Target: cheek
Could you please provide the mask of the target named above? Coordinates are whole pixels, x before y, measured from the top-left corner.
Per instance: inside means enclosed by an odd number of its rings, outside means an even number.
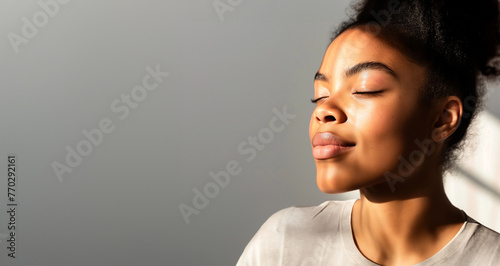
[[[390,105],[375,104],[361,108],[352,109],[350,117],[352,118],[354,129],[354,131],[363,136],[359,136],[361,140],[368,138],[370,139],[382,137],[397,130],[399,122],[398,112],[398,108]]]
[[[407,141],[405,131],[405,113],[394,107],[388,106],[386,107],[369,108],[357,113],[354,125],[354,131],[358,140],[357,145],[364,159],[363,164],[374,172],[382,172],[392,168],[397,162],[399,156],[404,152]]]

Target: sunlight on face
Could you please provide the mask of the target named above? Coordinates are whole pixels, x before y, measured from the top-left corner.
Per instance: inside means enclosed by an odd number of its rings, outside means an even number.
[[[429,110],[419,103],[419,91],[425,81],[425,68],[406,59],[400,52],[374,36],[354,27],[344,32],[333,41],[327,50],[314,81],[314,99],[319,99],[310,120],[309,133],[317,170],[317,185],[324,193],[339,193],[357,189],[385,182],[384,173],[395,170],[399,164],[398,157],[407,155],[415,147],[414,140],[426,138],[430,133],[433,121]],[[331,134],[317,134],[325,131]]]

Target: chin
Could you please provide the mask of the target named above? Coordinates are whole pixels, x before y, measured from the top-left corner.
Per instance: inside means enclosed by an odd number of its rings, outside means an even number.
[[[354,168],[352,167],[348,167],[344,162],[316,161],[316,180],[318,188],[324,193],[331,194],[335,194],[347,192],[355,190],[360,188],[359,179]]]
[[[331,176],[327,177],[322,175],[317,175],[316,179],[318,188],[324,193],[331,194],[336,194],[343,193],[351,191],[358,189],[358,187],[354,184],[352,184],[353,179],[351,178],[345,177]]]

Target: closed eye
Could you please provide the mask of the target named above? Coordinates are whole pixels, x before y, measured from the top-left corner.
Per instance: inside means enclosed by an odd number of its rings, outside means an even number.
[[[367,95],[368,96],[373,95],[377,95],[383,92],[383,90],[379,90],[381,91],[356,91],[351,94],[363,95]],[[326,98],[329,96],[325,96],[315,99],[311,99],[311,102],[314,103],[315,103],[324,98]]]
[[[322,96],[324,97],[320,97],[316,99],[311,99],[311,102],[314,103],[315,103],[320,100],[324,98],[327,98],[329,96]]]
[[[379,94],[383,92],[382,90],[378,91],[356,91],[351,94],[366,95],[375,95]]]

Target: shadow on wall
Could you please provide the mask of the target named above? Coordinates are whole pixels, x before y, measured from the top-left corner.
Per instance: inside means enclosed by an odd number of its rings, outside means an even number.
[[[471,129],[473,136],[470,138],[472,145],[466,149],[465,155],[460,159],[457,171],[445,177],[445,187],[450,200],[458,207],[464,210],[470,216],[486,226],[500,232],[500,127],[500,119],[495,117],[491,112],[485,111],[478,115],[477,120]]]

